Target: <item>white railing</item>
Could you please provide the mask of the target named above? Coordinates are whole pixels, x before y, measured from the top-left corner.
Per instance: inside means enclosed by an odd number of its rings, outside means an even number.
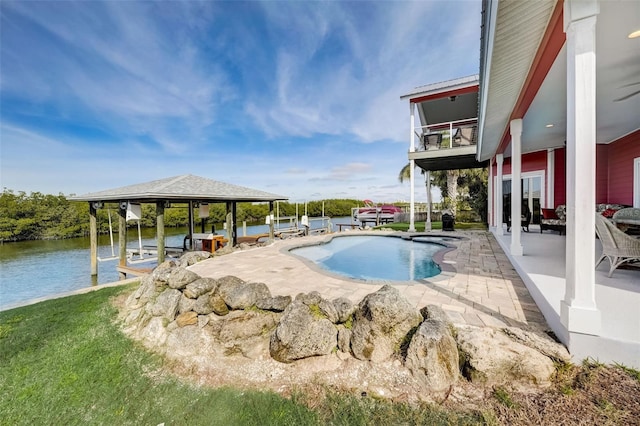
[[[418,144],[414,147],[416,151],[434,150],[454,148],[466,146],[476,145],[477,141],[477,118],[459,120],[416,127],[414,131],[417,137]]]

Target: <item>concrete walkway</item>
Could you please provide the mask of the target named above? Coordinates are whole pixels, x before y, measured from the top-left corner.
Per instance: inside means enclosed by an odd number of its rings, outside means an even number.
[[[323,297],[330,299],[345,297],[356,303],[386,283],[398,288],[411,303],[420,308],[428,304],[438,305],[444,309],[454,324],[466,324],[497,327],[514,326],[528,329],[547,330],[547,324],[525,286],[491,233],[482,231],[456,231],[445,235],[465,238],[449,243],[456,247],[444,255],[444,270],[450,270],[430,279],[407,282],[365,282],[341,277],[323,271],[313,263],[288,254],[288,250],[298,246],[322,242],[338,235],[363,235],[358,230],[336,234],[279,240],[269,246],[240,251],[201,262],[189,268],[201,276],[217,278],[229,275],[234,275],[246,281],[263,282],[269,287],[273,295],[289,295],[293,297],[302,292],[318,291]],[[390,234],[389,232],[374,232],[375,235]]]

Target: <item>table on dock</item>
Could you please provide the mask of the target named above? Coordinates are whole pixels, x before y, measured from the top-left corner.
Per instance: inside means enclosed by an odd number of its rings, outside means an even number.
[[[334,225],[338,226],[338,230],[341,232],[343,227],[348,227],[351,229],[356,229],[360,227],[362,225],[358,224],[336,224]]]
[[[202,251],[208,251],[212,253],[218,249],[223,247],[229,240],[222,235],[215,234],[211,233],[195,233],[191,235],[194,241],[195,242],[200,241],[202,246]]]

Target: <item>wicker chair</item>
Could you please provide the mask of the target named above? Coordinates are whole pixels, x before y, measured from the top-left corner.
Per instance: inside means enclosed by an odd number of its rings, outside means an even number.
[[[614,270],[626,262],[640,261],[640,240],[624,233],[606,218],[600,214],[596,212],[596,232],[602,244],[603,251],[602,255],[598,261],[596,267],[606,258],[610,260],[610,268],[608,276],[611,277]]]

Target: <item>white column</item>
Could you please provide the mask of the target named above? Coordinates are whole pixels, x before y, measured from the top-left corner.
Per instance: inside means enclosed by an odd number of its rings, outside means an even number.
[[[504,235],[503,222],[503,190],[502,192],[503,184],[503,154],[501,153],[496,155],[497,173],[496,196],[496,235]]]
[[[546,180],[547,178],[546,187],[546,192],[547,194],[545,202],[545,208],[555,208],[554,195],[555,176],[554,172],[555,168],[555,149],[547,149],[547,163]]]
[[[408,232],[415,232],[415,189],[414,174],[415,162],[412,158],[409,162],[410,166],[410,220]],[[410,101],[410,143],[409,152],[412,153],[415,151],[415,104]]]
[[[494,203],[493,194],[493,184],[494,186],[493,177],[493,169],[492,165],[493,161],[492,157],[489,161],[489,172],[487,189],[488,193],[487,194],[488,202],[487,209],[488,209],[487,213],[487,217],[488,225],[490,230],[495,227],[493,213],[493,207]]]
[[[566,230],[566,288],[565,297],[561,304],[561,322],[571,332],[599,335],[601,327],[601,318],[595,300],[595,192],[596,136],[595,132],[596,112],[596,17],[599,12],[598,2],[594,0],[571,1],[564,3],[564,23],[567,42],[567,116],[566,205],[567,209]]]
[[[510,121],[511,145],[512,150],[511,165],[512,170],[511,189],[511,242],[510,251],[512,255],[521,256],[523,253],[523,248],[521,242],[521,213],[522,209],[521,172],[521,147],[522,119],[515,119]]]
[[[431,231],[432,227],[431,218],[432,203],[431,184],[430,175],[430,171],[426,170],[425,174],[427,194],[427,217],[425,225],[425,231]]]

